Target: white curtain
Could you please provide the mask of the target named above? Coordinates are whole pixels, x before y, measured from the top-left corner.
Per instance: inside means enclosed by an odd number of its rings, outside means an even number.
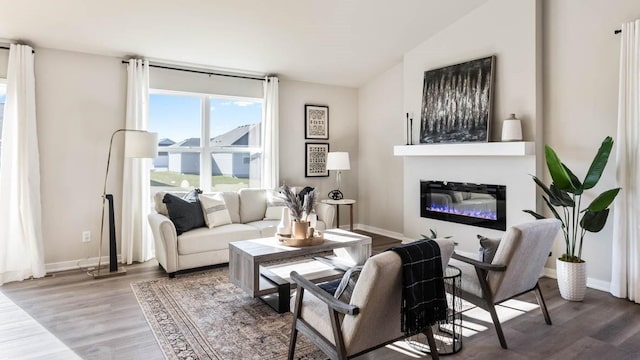
[[[41,223],[40,176],[36,115],[34,60],[33,49],[29,46],[11,44],[9,52],[6,101],[5,101],[0,165],[0,284],[22,280],[32,276],[36,278],[45,276],[44,256]]]
[[[125,158],[123,174],[122,219],[121,235],[122,239],[121,254],[123,263],[130,264],[134,261],[141,262],[146,261],[154,257],[153,244],[147,218],[150,208],[149,174],[151,160],[138,158]],[[126,112],[126,129],[147,130],[148,122],[149,76],[149,60],[131,59],[127,65],[128,77]]]
[[[275,189],[279,184],[279,123],[278,90],[278,78],[274,76],[269,76],[264,83],[264,103],[263,122],[264,130],[262,133],[263,146],[262,161],[262,188]]]
[[[618,122],[616,145],[617,171],[618,184],[622,189],[614,204],[613,219],[612,279],[610,292],[615,296],[629,299],[640,304],[640,219],[639,215],[640,205],[640,57],[640,20],[622,24],[619,79]]]

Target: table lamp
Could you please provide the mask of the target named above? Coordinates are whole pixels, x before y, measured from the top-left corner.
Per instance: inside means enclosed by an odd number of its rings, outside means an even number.
[[[117,253],[114,216],[114,207],[113,194],[106,194],[108,176],[113,142],[115,135],[122,132],[126,134],[125,142],[124,157],[129,158],[153,158],[157,157],[157,146],[158,140],[157,133],[133,129],[119,129],[113,132],[110,142],[106,168],[102,199],[102,212],[100,232],[99,252],[97,269],[88,273],[96,279],[121,275],[125,275],[127,271],[123,268],[118,269],[117,258]],[[105,209],[105,201],[109,202],[109,230],[110,240],[109,271],[101,271],[101,253],[103,240]]]
[[[328,197],[334,200],[338,200],[343,199],[343,195],[340,190],[340,186],[341,170],[350,170],[349,152],[329,152],[327,155],[326,170],[337,170],[336,177],[337,189],[333,190],[329,192]]]

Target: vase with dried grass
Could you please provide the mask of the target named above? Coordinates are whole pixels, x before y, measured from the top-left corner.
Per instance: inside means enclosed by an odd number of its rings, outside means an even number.
[[[290,212],[292,220],[291,233],[292,238],[301,239],[305,239],[313,237],[314,229],[310,226],[309,217],[312,213],[316,199],[316,195],[315,190],[311,191],[304,195],[303,199],[297,196],[287,185],[282,185],[279,190],[279,195],[284,201]]]

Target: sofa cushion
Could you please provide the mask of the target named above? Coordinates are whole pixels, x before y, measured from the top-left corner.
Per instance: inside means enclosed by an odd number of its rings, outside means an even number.
[[[287,209],[286,204],[284,200],[278,196],[276,192],[272,190],[267,190],[267,207],[264,216],[264,220],[280,220],[282,216],[282,209]]]
[[[233,191],[226,192],[220,192],[219,194],[223,197],[229,213],[232,223],[240,223],[240,200],[237,192]],[[207,195],[209,194],[204,194]]]
[[[159,191],[154,194],[154,208],[157,213],[164,215],[168,217],[169,216],[167,207],[163,200],[164,200],[164,196],[168,193],[164,191]]]
[[[207,228],[202,228],[194,229],[177,237],[179,255],[184,255],[211,251],[228,249],[228,243],[235,241],[259,238],[260,234],[259,230],[255,227],[243,224],[229,224],[211,229]]]
[[[199,198],[201,205],[205,222],[208,227],[212,228],[223,225],[229,224],[232,222],[224,199],[221,194],[214,194],[213,196],[201,195],[197,198]]]
[[[240,202],[240,222],[244,224],[255,221],[263,220],[266,211],[267,203],[267,199],[266,194],[267,190],[263,189],[242,188],[238,191]]]
[[[252,222],[245,224],[257,228],[260,233],[260,237],[266,237],[275,236],[279,222],[278,220],[263,220],[259,221]]]
[[[186,195],[184,199],[170,193],[165,194],[163,202],[166,204],[168,211],[170,220],[174,223],[177,235],[179,235],[192,229],[193,229],[205,226],[205,223],[200,202],[197,197],[199,189],[196,189]]]

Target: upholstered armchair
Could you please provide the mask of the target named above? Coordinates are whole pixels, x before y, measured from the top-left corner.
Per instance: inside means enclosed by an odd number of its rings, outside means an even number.
[[[402,263],[400,258],[395,252],[387,251],[369,258],[363,267],[349,303],[344,303],[293,271],[291,277],[298,285],[297,294],[291,307],[294,311],[294,315],[288,359],[293,359],[298,331],[313,341],[330,359],[349,359],[406,337],[401,330]],[[442,239],[437,241],[440,247],[443,270],[447,265],[454,249],[453,240]],[[432,358],[437,360],[438,356],[431,328],[429,326],[425,331],[431,350]]]
[[[498,337],[502,348],[507,349],[507,344],[494,305],[528,292],[534,291],[546,323],[551,326],[551,321],[538,281],[555,239],[560,229],[561,223],[558,219],[543,219],[510,227],[504,235],[499,244],[492,262],[486,263],[474,260],[454,253],[451,260],[450,265],[460,268],[462,272],[461,288],[458,293],[462,299],[466,300],[486,310],[490,313]]]

